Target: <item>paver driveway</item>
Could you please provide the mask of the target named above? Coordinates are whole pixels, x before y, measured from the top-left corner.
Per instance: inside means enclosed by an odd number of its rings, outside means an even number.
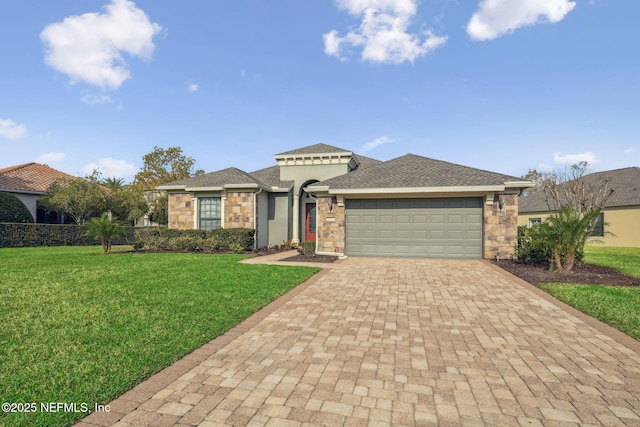
[[[111,413],[91,414],[82,425],[216,425],[439,425],[640,425],[640,359],[637,343],[595,322],[582,320],[574,312],[552,302],[531,287],[484,261],[425,260],[350,258],[326,270],[244,324],[212,342],[111,403]]]

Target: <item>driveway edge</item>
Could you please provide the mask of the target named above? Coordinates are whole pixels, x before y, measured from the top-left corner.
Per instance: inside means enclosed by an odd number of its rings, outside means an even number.
[[[116,423],[153,396],[186,373],[223,348],[235,339],[249,330],[276,310],[301,293],[330,271],[330,269],[322,269],[308,279],[274,300],[234,327],[205,344],[201,347],[186,355],[160,371],[151,376],[106,405],[110,408],[110,412],[96,412],[89,415],[73,426],[78,427],[84,427],[107,426]]]
[[[533,285],[505,270],[487,260],[481,261],[496,271],[500,273],[504,276],[526,288],[538,296],[564,310],[575,317],[579,319],[588,325],[593,327],[603,334],[608,336],[633,351],[640,355],[640,342],[598,319],[586,314],[563,302],[557,299],[541,289]]]

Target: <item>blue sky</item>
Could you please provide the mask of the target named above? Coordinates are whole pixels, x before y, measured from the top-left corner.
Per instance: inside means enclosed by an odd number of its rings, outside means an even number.
[[[97,166],[105,177],[123,177],[129,182],[142,165],[141,157],[156,147],[180,146],[207,172],[235,166],[248,172],[275,164],[273,154],[322,142],[385,161],[409,153],[518,176],[531,168],[551,169],[587,159],[597,171],[640,165],[640,27],[636,23],[640,8],[638,0],[282,0],[179,0],[168,1],[136,0],[57,0],[37,2],[0,2],[0,28],[0,167],[36,161],[75,175],[85,175]]]

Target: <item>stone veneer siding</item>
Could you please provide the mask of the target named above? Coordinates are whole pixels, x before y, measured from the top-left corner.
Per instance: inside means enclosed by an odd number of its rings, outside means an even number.
[[[317,242],[317,248],[318,252],[345,254],[345,207],[337,204],[334,199],[332,210],[330,210],[330,197],[318,197],[317,202],[317,216],[318,223]]]
[[[484,251],[483,258],[488,259],[512,259],[515,255],[515,248],[517,233],[518,203],[518,197],[514,194],[505,194],[501,195],[495,194],[492,205],[484,204]],[[499,209],[499,200],[501,197],[503,201],[503,208]]]
[[[255,228],[254,221],[254,192],[227,192],[224,210],[224,228],[244,228],[251,229]]]
[[[168,228],[175,229],[194,229],[194,213],[195,203],[192,199],[191,195],[187,193],[182,193],[178,194],[168,194],[168,203],[169,219]]]

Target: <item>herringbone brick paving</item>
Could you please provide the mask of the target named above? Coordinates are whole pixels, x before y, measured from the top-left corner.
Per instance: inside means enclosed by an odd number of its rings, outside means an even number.
[[[517,279],[482,261],[349,258],[327,269],[264,312],[173,365],[111,403],[112,412],[91,414],[80,425],[154,426],[175,425],[209,427],[227,425],[271,426],[352,425],[515,426],[640,425],[640,356],[632,343],[580,316],[534,291]]]

